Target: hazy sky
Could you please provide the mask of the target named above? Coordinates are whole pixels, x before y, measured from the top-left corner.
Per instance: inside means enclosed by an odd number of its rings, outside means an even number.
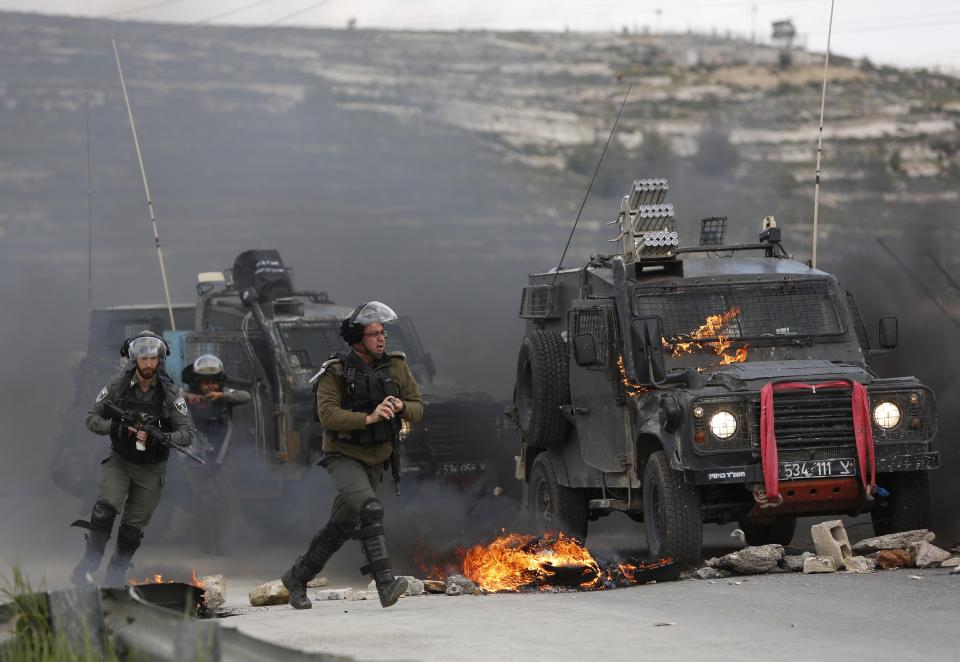
[[[808,48],[822,51],[826,43],[831,0],[595,0],[587,2],[572,0],[488,0],[482,3],[462,0],[141,0],[0,0],[0,9],[157,21],[294,25],[340,27],[354,17],[358,26],[403,29],[458,29],[605,30],[631,28],[671,31],[688,29],[729,31],[750,36],[755,29],[758,39],[768,40],[771,20],[792,19]],[[868,57],[877,62],[911,66],[935,66],[960,67],[960,4],[955,0],[836,0],[832,50],[843,55]]]

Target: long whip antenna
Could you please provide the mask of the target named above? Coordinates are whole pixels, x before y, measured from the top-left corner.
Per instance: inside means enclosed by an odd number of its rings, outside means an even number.
[[[552,282],[555,284],[560,271],[562,267],[562,263],[574,235],[576,227],[579,221],[603,160],[605,154],[614,134],[623,111],[626,102],[632,87],[632,82],[628,86],[614,123],[594,170],[591,180],[581,204],[577,215],[559,262]]]
[[[139,142],[121,65],[116,39],[112,39],[112,43],[124,98],[134,142],[136,153],[144,187],[149,215],[152,227],[157,254],[159,262],[163,286],[169,317],[171,330],[176,330],[174,317],[163,256],[160,243],[157,223],[152,204],[152,200],[145,171]]]
[[[92,185],[91,162],[91,145],[89,115],[89,99],[85,96],[84,100],[86,140],[87,182],[88,222],[88,308],[92,309]]]
[[[824,62],[824,69],[817,148],[813,226],[813,238],[811,266],[816,269],[817,259],[817,244],[820,190],[822,146],[827,80],[832,32],[832,28],[835,0],[831,0],[831,8],[828,29],[828,36]]]

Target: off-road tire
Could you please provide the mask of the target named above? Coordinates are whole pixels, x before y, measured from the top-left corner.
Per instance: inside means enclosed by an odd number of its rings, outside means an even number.
[[[558,483],[554,466],[547,453],[540,453],[535,459],[532,466],[528,486],[528,508],[531,526],[535,533],[540,534],[561,532],[576,538],[582,542],[586,540],[588,507],[586,496],[582,490],[563,486]]]
[[[932,520],[930,481],[926,471],[885,474],[878,476],[877,483],[889,492],[889,496],[876,498],[876,503],[871,513],[875,535],[885,535],[897,532],[929,528]]]
[[[518,359],[515,398],[518,424],[525,440],[531,448],[553,448],[561,445],[568,427],[568,423],[559,408],[570,403],[568,353],[566,344],[559,333],[539,330],[532,333],[523,340]]]
[[[648,459],[644,470],[643,491],[643,509],[648,551],[655,558],[672,558],[676,568],[680,570],[702,561],[702,513],[699,493],[695,485],[686,484],[682,473],[671,468],[664,451],[655,451]]]
[[[748,545],[778,544],[784,546],[788,546],[794,537],[797,523],[797,516],[780,516],[771,521],[759,522],[745,518],[739,521],[740,527],[743,531]]]

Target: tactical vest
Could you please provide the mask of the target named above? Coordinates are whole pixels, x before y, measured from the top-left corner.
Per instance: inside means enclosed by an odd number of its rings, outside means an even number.
[[[226,433],[229,413],[228,406],[222,400],[206,401],[202,406],[189,406],[191,417],[197,430],[202,434],[208,443],[216,449],[218,449]],[[199,394],[199,392],[191,389],[191,392]]]
[[[149,401],[138,400],[133,389],[140,389],[138,384],[129,385],[133,372],[125,374],[122,391],[115,397],[114,404],[125,411],[143,414],[145,422],[155,426],[165,433],[173,429],[170,420],[163,416],[163,408],[166,398],[166,384],[159,370],[154,385],[154,398]],[[111,431],[111,445],[113,450],[126,460],[139,464],[147,464],[167,461],[170,449],[164,444],[147,442],[145,451],[136,450],[136,435],[126,434],[126,430],[121,430],[119,437]]]
[[[345,410],[370,414],[389,395],[399,398],[399,387],[390,375],[391,358],[386,355],[372,366],[367,366],[353,351],[348,356],[338,356],[342,362],[342,382],[341,407]],[[351,442],[367,445],[380,444],[396,440],[401,424],[399,416],[391,420],[383,420],[367,426],[362,430],[350,431]]]

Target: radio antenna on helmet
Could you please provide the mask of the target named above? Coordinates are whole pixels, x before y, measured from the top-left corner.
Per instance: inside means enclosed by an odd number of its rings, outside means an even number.
[[[123,74],[116,40],[112,39],[112,43],[123,94],[134,142],[136,153],[144,187],[149,215],[152,227],[157,254],[160,266],[162,281],[169,317],[171,330],[175,331],[176,329],[163,256],[161,248],[156,219],[154,212],[136,129]]]
[[[599,158],[572,228],[554,275],[553,282],[555,284],[560,271],[562,267],[563,260],[570,245],[587,200],[589,196],[605,154],[614,134],[626,102],[632,87],[632,82],[628,86],[614,123]]]
[[[827,44],[824,61],[824,70],[820,114],[816,161],[815,190],[813,223],[811,267],[816,268],[817,260],[817,241],[821,170],[822,145],[828,68],[829,64],[830,48],[835,0],[831,0],[831,8],[828,29]]]

